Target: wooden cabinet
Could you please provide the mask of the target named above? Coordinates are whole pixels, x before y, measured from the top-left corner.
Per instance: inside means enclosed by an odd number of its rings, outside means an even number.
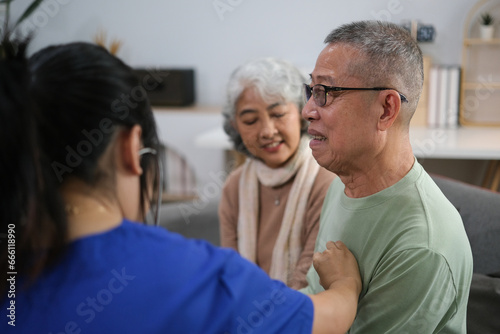
[[[478,2],[470,11],[466,20],[464,28],[464,38],[462,60],[462,69],[460,115],[460,124],[465,125],[496,126],[500,126],[500,0],[483,0]],[[495,31],[492,39],[482,39],[480,35],[480,16],[486,12],[490,13],[495,20],[494,27]]]

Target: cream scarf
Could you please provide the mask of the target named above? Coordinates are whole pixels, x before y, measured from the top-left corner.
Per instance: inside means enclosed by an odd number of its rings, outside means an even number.
[[[261,160],[249,159],[244,164],[239,182],[239,211],[237,232],[238,236],[238,249],[241,255],[254,263],[256,262],[257,235],[259,212],[259,182],[265,186],[272,187],[280,186],[296,175],[288,197],[279,233],[273,251],[271,265],[269,274],[271,278],[280,280],[288,284],[291,278],[302,251],[301,234],[306,207],[308,197],[317,174],[319,170],[319,166],[315,160],[308,145],[310,138],[303,135],[297,152],[289,163],[283,167],[274,169],[267,167]]]

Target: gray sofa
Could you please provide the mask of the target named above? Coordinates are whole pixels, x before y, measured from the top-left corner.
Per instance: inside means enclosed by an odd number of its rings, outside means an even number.
[[[164,227],[170,231],[178,233],[188,238],[203,239],[208,241],[216,246],[220,246],[218,211],[219,197],[214,199],[176,202],[163,204],[161,208],[161,218],[160,225]]]
[[[451,179],[436,175],[431,176],[446,196],[455,206],[461,215],[472,249],[474,264],[474,274],[470,294],[468,309],[468,334],[476,334],[500,333],[500,193],[490,191]],[[163,205],[161,226],[190,238],[205,239],[215,245],[219,245],[219,231],[217,211],[218,198],[208,201],[182,202]]]
[[[458,210],[462,218],[471,246],[474,264],[473,268],[474,273],[469,298],[467,320],[467,334],[500,334],[500,193],[487,190],[440,176],[432,175],[433,179],[450,201]]]

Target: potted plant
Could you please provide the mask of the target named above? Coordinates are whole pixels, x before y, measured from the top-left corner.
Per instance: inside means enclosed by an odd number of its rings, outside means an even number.
[[[489,13],[484,13],[481,15],[480,24],[480,35],[482,39],[488,40],[493,38],[494,26],[493,27],[494,19]]]
[[[14,34],[17,27],[35,11],[44,0],[33,0],[30,4],[21,15],[14,24],[11,24],[10,19],[10,5],[13,0],[0,0],[0,13],[3,17],[3,20],[0,19],[0,59],[4,57],[6,51],[4,48],[7,44],[2,43],[10,39],[12,34]],[[10,45],[15,47],[15,43]]]

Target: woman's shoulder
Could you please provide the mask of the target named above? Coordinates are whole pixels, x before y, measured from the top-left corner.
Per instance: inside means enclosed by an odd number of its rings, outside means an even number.
[[[119,249],[120,254],[117,258],[123,259],[131,265],[143,266],[156,268],[156,270],[168,272],[171,268],[183,268],[187,262],[193,267],[201,267],[209,263],[215,266],[221,266],[232,256],[230,250],[216,247],[207,241],[199,239],[189,239],[177,233],[171,232],[162,227],[156,227],[128,221],[124,220],[120,235],[113,238],[108,238],[107,243],[110,248]],[[115,252],[109,249],[110,254]]]
[[[243,166],[243,164],[234,169],[230,172],[227,178],[227,182],[228,181],[235,179],[233,180],[239,180],[240,177],[242,173],[244,164]]]
[[[327,193],[330,186],[334,180],[338,176],[322,167],[320,167],[315,179],[309,196],[308,203],[308,207],[313,210],[320,210],[324,199]],[[321,205],[317,204],[320,203]]]
[[[332,182],[337,176],[335,173],[331,172],[326,169],[322,167],[321,166],[314,181],[313,189],[316,188],[319,190],[327,190]]]
[[[208,244],[210,243],[200,240],[189,239],[177,233],[169,231],[163,227],[159,226],[152,226],[126,220],[124,220],[122,225],[123,229],[122,234],[126,240],[130,240],[135,239],[136,244],[146,243],[153,247],[156,245],[160,247],[178,246],[181,247],[192,246],[200,244]]]
[[[237,191],[237,190],[239,186],[239,182],[243,169],[243,165],[240,165],[230,172],[225,181],[224,185],[224,189],[231,192],[233,191]]]

